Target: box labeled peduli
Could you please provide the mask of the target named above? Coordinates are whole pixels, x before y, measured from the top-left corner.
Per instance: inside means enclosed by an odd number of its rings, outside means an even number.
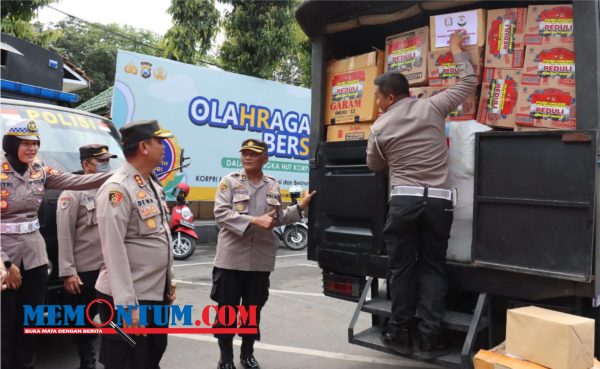
[[[484,74],[481,95],[479,102],[479,106],[477,120],[481,123],[495,127],[508,128],[513,128],[515,124],[519,91],[521,83],[521,70],[486,68]]]
[[[559,87],[575,87],[576,83],[575,56],[574,45],[534,45],[526,47],[525,64],[523,68],[523,80],[522,82],[524,86]]]
[[[507,310],[506,341],[506,353],[538,364],[553,369],[590,369],[594,364],[594,333],[595,321],[591,319],[547,309],[531,306]]]
[[[522,68],[524,60],[524,36],[527,8],[508,8],[504,9],[496,9],[488,11],[487,32],[487,40],[485,58],[485,67],[502,68]]]
[[[367,123],[345,124],[341,124],[331,125],[327,127],[327,142],[350,141],[363,140],[367,140],[370,135],[370,128],[372,125],[372,121]]]
[[[439,48],[447,48],[450,37],[455,31],[459,30],[465,33],[468,37],[464,45],[483,47],[485,46],[486,20],[487,10],[479,9],[459,12],[430,16],[431,50]]]
[[[551,88],[522,87],[519,90],[515,124],[532,127],[542,127],[558,129],[576,129],[576,91],[574,87]]]
[[[383,72],[383,54],[380,50],[344,59],[330,61],[327,65],[325,124],[353,123],[373,121],[378,117],[378,109],[375,102],[375,90],[374,79]]]
[[[526,45],[558,44],[573,44],[574,40],[573,11],[572,5],[568,4],[557,4],[553,5],[531,5],[528,7],[527,18],[524,41]]]
[[[428,80],[427,65],[427,54],[429,50],[429,29],[427,26],[407,32],[387,37],[385,55],[386,59],[384,69],[385,72],[390,71],[402,73],[408,79],[410,86],[426,85]]]
[[[459,72],[452,53],[450,51],[441,49],[443,50],[435,50],[430,52],[428,61],[429,77],[429,86],[434,87],[448,87],[456,84],[459,79]],[[476,75],[480,78],[483,72],[483,48],[473,46],[464,47],[464,51],[470,54],[471,59]]]

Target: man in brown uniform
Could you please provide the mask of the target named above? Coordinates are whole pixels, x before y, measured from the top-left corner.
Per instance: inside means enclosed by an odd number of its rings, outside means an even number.
[[[95,197],[97,190],[87,191],[64,191],[58,199],[57,214],[58,241],[59,247],[59,277],[63,278],[64,288],[67,293],[66,302],[72,305],[87,305],[96,298],[95,285],[103,260],[97,224],[95,205]],[[85,175],[109,171],[109,159],[118,157],[108,151],[108,146],[93,144],[79,147],[81,164]],[[95,368],[96,359],[92,344],[96,335],[87,335],[75,334],[73,338],[78,347],[78,353],[80,357],[80,368],[91,369]],[[90,316],[95,317],[97,305],[92,305]],[[89,322],[87,327],[94,328]]]
[[[263,173],[262,169],[268,160],[268,145],[264,142],[253,138],[243,141],[240,151],[243,169],[225,176],[221,181],[216,194],[214,212],[216,220],[220,227],[214,264],[211,298],[221,306],[237,306],[241,304],[247,307],[257,305],[257,325],[260,321],[260,311],[268,299],[269,276],[274,267],[278,243],[272,231],[273,227],[298,221],[302,218],[301,210],[307,208],[314,193],[307,194],[300,204],[282,209],[281,195],[278,182],[274,178]],[[254,334],[242,335],[241,363],[244,368],[257,369],[259,365],[253,355],[253,347],[255,340],[260,339],[260,333]],[[232,335],[217,335],[221,352],[221,358],[218,365],[218,369],[234,369],[233,358]]]
[[[125,307],[132,314],[131,327],[139,327],[140,312],[137,306],[148,305],[167,307],[176,298],[170,289],[172,276],[172,264],[171,237],[167,218],[168,210],[163,189],[151,176],[152,171],[161,163],[164,154],[163,139],[173,137],[170,133],[161,129],[157,120],[130,122],[120,129],[124,154],[127,161],[99,190],[96,196],[97,217],[104,260],[96,285],[99,297],[107,300],[112,304]],[[116,335],[102,335],[100,361],[106,369],[131,368],[157,369],[167,345],[167,335],[150,334],[146,336],[135,336],[136,345],[133,349]],[[169,324],[156,324],[155,317],[164,315],[164,310],[147,309],[148,328],[165,327]],[[103,304],[99,306],[100,319],[105,323],[110,315],[108,308]],[[129,327],[125,320],[122,325]]]
[[[441,321],[445,312],[444,300],[447,288],[445,268],[445,259],[452,221],[452,196],[447,182],[448,174],[448,153],[445,138],[445,117],[453,110],[457,108],[476,87],[477,79],[467,53],[462,51],[463,37],[457,34],[451,36],[450,49],[459,70],[460,78],[458,84],[428,99],[414,99],[409,97],[408,82],[401,73],[386,73],[375,80],[377,104],[383,113],[373,125],[367,148],[367,163],[370,169],[376,171],[388,168],[391,191],[388,219],[384,231],[384,238],[388,251],[391,279],[392,315],[383,340],[393,349],[402,354],[409,354],[413,351],[409,326],[418,306],[421,320],[418,326],[420,340],[416,355],[426,359],[435,358],[447,351],[442,336]]]

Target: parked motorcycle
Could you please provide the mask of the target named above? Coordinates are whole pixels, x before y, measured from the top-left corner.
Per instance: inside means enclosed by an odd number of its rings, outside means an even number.
[[[194,219],[193,214],[189,207],[186,198],[189,193],[190,188],[187,184],[182,182],[177,185],[173,191],[173,195],[176,199],[176,203],[171,212],[170,228],[173,240],[171,246],[172,246],[174,259],[179,260],[184,260],[188,258],[194,253],[196,241],[198,236],[194,229]]]
[[[275,227],[273,231],[286,247],[292,250],[301,250],[307,247],[308,239],[308,232],[307,219],[305,218],[300,221],[287,225]],[[292,205],[298,204],[297,200],[301,195],[303,189],[293,186],[295,187],[290,188],[290,194]]]

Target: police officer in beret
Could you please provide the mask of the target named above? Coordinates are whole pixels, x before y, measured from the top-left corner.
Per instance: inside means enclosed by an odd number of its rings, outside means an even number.
[[[132,313],[131,326],[124,321],[123,327],[140,328],[139,309],[126,306],[159,305],[166,307],[175,300],[175,291],[171,284],[172,276],[172,263],[171,238],[167,215],[169,211],[161,185],[152,178],[151,173],[161,163],[164,153],[163,139],[174,137],[169,132],[162,129],[156,120],[130,122],[120,129],[126,163],[101,187],[96,195],[96,208],[101,245],[104,262],[96,284],[97,296],[114,305],[122,306]],[[167,334],[134,335],[136,343],[134,349],[116,335],[102,335],[99,361],[108,369],[130,369],[134,368],[157,369],[167,346]],[[147,311],[147,328],[166,327],[155,324],[153,308]],[[99,309],[101,321],[106,322],[110,316],[110,311],[105,304],[100,304]]]
[[[0,156],[1,169],[0,176],[0,209],[2,222],[0,224],[0,255],[8,273],[5,278],[6,290],[2,292],[1,305],[1,353],[1,369],[24,368],[33,368],[35,361],[35,335],[25,335],[23,328],[23,305],[37,306],[43,303],[48,279],[48,259],[45,242],[40,232],[38,213],[46,189],[71,190],[88,190],[97,188],[112,174],[102,173],[86,176],[64,173],[44,165],[37,157],[40,146],[40,137],[35,121],[23,120],[8,128],[3,137],[2,144],[4,154]]]
[[[214,264],[211,297],[220,306],[257,306],[257,323],[260,323],[260,311],[268,299],[269,277],[274,268],[278,243],[272,231],[273,227],[298,221],[302,218],[302,210],[307,208],[314,193],[307,193],[300,204],[283,209],[279,185],[276,179],[261,171],[268,160],[268,145],[264,142],[253,138],[243,141],[240,151],[243,168],[224,177],[221,181],[216,194],[214,212],[216,220],[220,227]],[[253,354],[254,341],[260,339],[260,331],[256,334],[243,334],[240,358],[241,365],[247,369],[258,369],[259,365]],[[233,356],[233,334],[216,334],[221,353],[218,369],[234,369]]]
[[[85,191],[63,191],[58,200],[57,213],[57,221],[59,252],[59,277],[63,278],[64,288],[67,293],[65,302],[72,305],[87,305],[96,298],[95,285],[103,260],[97,223],[95,204],[96,189]],[[106,173],[110,170],[109,159],[118,157],[108,151],[108,146],[96,144],[90,144],[79,148],[81,164],[84,174]],[[95,335],[75,334],[73,338],[78,347],[81,369],[94,369],[96,361],[94,350],[92,345]],[[91,306],[90,317],[96,316],[96,304]],[[87,327],[94,328],[89,322]]]

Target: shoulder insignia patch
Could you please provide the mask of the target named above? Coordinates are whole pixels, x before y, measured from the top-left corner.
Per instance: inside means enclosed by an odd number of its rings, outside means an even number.
[[[219,186],[220,191],[222,191],[222,192],[227,190],[228,187],[226,183],[223,180]]]
[[[68,196],[66,196],[62,198],[60,202],[60,209],[63,210],[67,209],[70,205],[71,201],[71,198]]]
[[[114,190],[109,192],[109,199],[111,206],[115,207],[119,205],[122,202],[123,198],[123,193],[119,191]]]
[[[47,174],[52,175],[58,174],[59,172],[55,169],[51,167],[45,167],[45,170]]]
[[[145,183],[141,176],[136,174],[135,176],[134,174],[134,178],[139,187],[143,187],[145,184]]]
[[[42,175],[42,171],[33,171],[32,173],[31,171],[30,178],[35,179],[37,179],[41,177]]]

